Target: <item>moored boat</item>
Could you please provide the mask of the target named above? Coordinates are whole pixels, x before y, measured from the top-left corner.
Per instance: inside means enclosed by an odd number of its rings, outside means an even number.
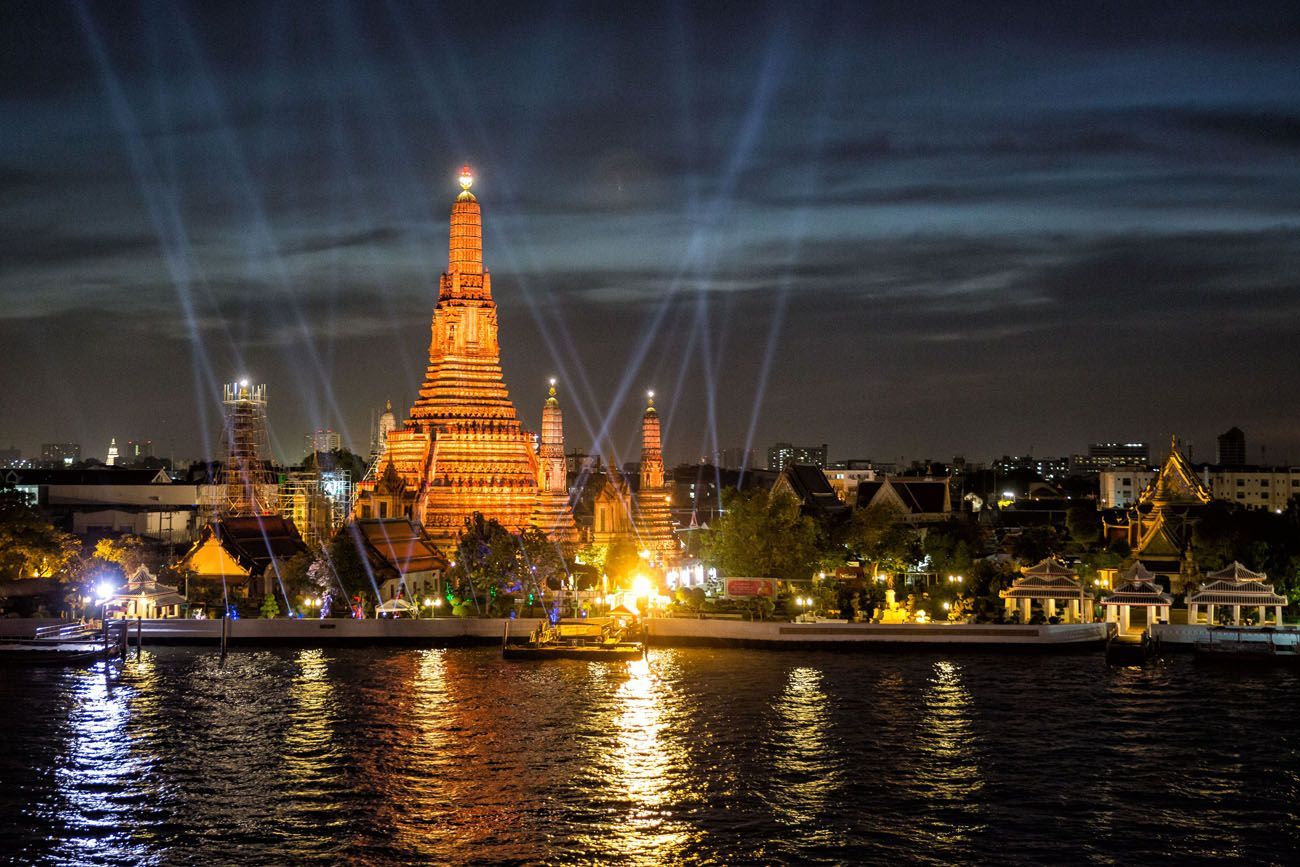
[[[1208,630],[1204,639],[1196,642],[1194,651],[1198,659],[1253,664],[1294,663],[1300,660],[1300,645],[1293,641],[1277,641],[1278,635],[1273,629],[1227,628],[1220,627]],[[1293,633],[1284,633],[1287,637],[1294,638]]]
[[[511,644],[507,622],[503,644],[503,658],[512,660],[581,659],[592,661],[609,661],[635,659],[644,657],[646,644],[643,627],[632,612],[617,609],[608,616],[557,621],[553,624],[543,623],[530,633],[525,643]]]
[[[127,621],[112,621],[102,635],[81,624],[36,629],[34,638],[0,641],[0,664],[38,664],[61,665],[78,664],[118,655],[125,648]]]

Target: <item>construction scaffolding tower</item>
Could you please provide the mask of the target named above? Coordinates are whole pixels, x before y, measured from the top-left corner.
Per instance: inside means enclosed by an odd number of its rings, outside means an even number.
[[[239,517],[278,513],[278,485],[270,461],[264,458],[270,453],[267,429],[267,385],[251,386],[245,381],[223,384],[225,414],[223,436],[225,447],[225,456],[219,487],[224,498],[218,505],[222,517]]]

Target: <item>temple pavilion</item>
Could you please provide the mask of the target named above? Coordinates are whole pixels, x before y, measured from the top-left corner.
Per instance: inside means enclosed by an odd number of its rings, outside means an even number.
[[[106,603],[106,607],[129,618],[177,618],[182,616],[181,609],[187,602],[186,598],[179,594],[177,587],[159,583],[146,566],[140,565],[127,579],[126,585],[118,589]]]
[[[1143,610],[1146,626],[1168,621],[1173,598],[1160,587],[1154,574],[1145,568],[1141,562],[1135,562],[1117,581],[1114,591],[1102,600],[1106,622],[1118,624],[1118,629],[1121,634],[1132,631],[1132,613],[1135,608]]]
[[[1091,622],[1092,612],[1086,593],[1074,570],[1055,557],[1048,557],[1032,567],[1023,568],[1021,577],[1017,578],[1011,587],[999,593],[1005,601],[1008,614],[1019,609],[1023,623],[1028,623],[1032,614],[1033,603],[1038,602],[1045,616],[1049,618],[1058,616],[1058,603],[1062,604],[1060,615],[1068,623]]]
[[[1205,623],[1209,625],[1216,625],[1216,608],[1229,606],[1232,610],[1231,624],[1241,626],[1243,609],[1257,608],[1259,625],[1269,623],[1268,610],[1273,609],[1273,625],[1283,626],[1282,612],[1288,599],[1276,593],[1273,586],[1267,583],[1266,573],[1255,572],[1234,561],[1230,566],[1206,576],[1206,581],[1201,588],[1187,596],[1188,624]]]
[[[1133,560],[1139,562],[1162,584],[1172,592],[1178,593],[1195,584],[1198,576],[1191,549],[1191,528],[1198,510],[1210,502],[1211,495],[1177,445],[1177,437],[1171,437],[1169,454],[1152,482],[1138,494],[1136,503],[1129,511],[1127,529]]]

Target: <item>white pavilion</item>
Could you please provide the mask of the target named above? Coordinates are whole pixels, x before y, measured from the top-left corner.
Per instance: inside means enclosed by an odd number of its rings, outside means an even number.
[[[1029,623],[1033,604],[1037,600],[1047,618],[1058,616],[1057,603],[1063,603],[1061,613],[1066,623],[1092,622],[1092,605],[1085,602],[1087,595],[1075,571],[1055,557],[1048,557],[1032,567],[1026,567],[1010,588],[1001,591],[1008,613],[1020,608],[1022,622]]]
[[[1135,563],[1117,580],[1115,590],[1100,602],[1104,608],[1106,622],[1117,623],[1119,634],[1132,632],[1132,612],[1136,607],[1144,610],[1146,627],[1159,622],[1168,622],[1170,608],[1173,602],[1172,596],[1164,592],[1158,583],[1156,576],[1145,568],[1140,561]]]
[[[1211,626],[1216,625],[1216,607],[1232,607],[1232,625],[1240,626],[1242,622],[1242,609],[1259,608],[1259,623],[1263,625],[1269,622],[1268,609],[1273,608],[1273,625],[1280,627],[1283,623],[1282,612],[1288,599],[1275,592],[1273,585],[1267,584],[1267,574],[1260,572],[1254,572],[1235,560],[1230,566],[1206,576],[1206,581],[1200,589],[1186,597],[1189,625],[1203,622]],[[1204,607],[1204,619],[1200,616]]]

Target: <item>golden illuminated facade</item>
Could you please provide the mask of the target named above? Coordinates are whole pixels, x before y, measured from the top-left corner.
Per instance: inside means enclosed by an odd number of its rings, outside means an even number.
[[[552,378],[548,397],[543,407],[541,436],[539,452],[537,504],[532,519],[533,526],[543,531],[553,540],[561,545],[566,554],[572,554],[579,544],[579,533],[574,518],[567,481],[567,470],[564,446],[562,409],[559,404],[554,380]]]
[[[531,525],[538,500],[539,461],[530,436],[520,423],[504,382],[499,357],[497,310],[491,294],[490,274],[483,268],[481,212],[471,188],[473,178],[467,165],[460,176],[462,190],[451,211],[448,271],[442,275],[434,314],[426,377],[405,426],[390,431],[375,478],[359,485],[356,513],[359,517],[407,516],[423,524],[436,544],[451,548],[467,517],[476,511],[514,531]]]
[[[1196,511],[1210,502],[1211,496],[1190,464],[1177,447],[1176,438],[1171,438],[1170,452],[1156,477],[1139,495],[1133,508],[1129,510],[1128,530],[1133,562],[1139,562],[1158,578],[1163,578],[1173,592],[1183,592],[1188,586],[1196,583],[1198,573],[1191,550],[1191,529]]]
[[[660,421],[654,405],[653,392],[650,392],[642,420],[642,449],[639,490],[636,495],[636,530],[641,549],[649,552],[653,560],[666,563],[676,560],[678,549],[671,522],[671,493],[665,482],[665,473],[662,455]]]

